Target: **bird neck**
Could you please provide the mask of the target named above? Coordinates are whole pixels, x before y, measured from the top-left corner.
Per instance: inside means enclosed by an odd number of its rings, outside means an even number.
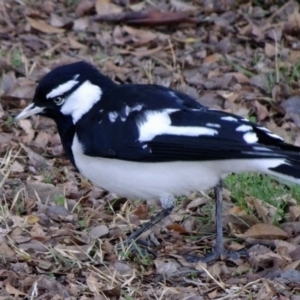
[[[64,116],[64,118],[55,118],[55,121],[57,125],[58,132],[60,136],[63,147],[64,150],[67,157],[71,162],[74,166],[76,168],[77,168],[72,152],[72,144],[75,133],[75,126],[73,123],[72,117],[70,116]]]

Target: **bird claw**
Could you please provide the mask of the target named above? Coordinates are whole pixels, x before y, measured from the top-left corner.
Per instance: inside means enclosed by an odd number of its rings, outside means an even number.
[[[239,259],[243,256],[249,257],[248,251],[244,249],[239,250],[237,251],[233,251],[221,249],[216,248],[210,253],[205,256],[201,257],[194,255],[191,254],[185,255],[185,258],[188,262],[193,263],[199,262],[210,263],[215,261],[221,257],[221,256],[231,260],[235,260]]]

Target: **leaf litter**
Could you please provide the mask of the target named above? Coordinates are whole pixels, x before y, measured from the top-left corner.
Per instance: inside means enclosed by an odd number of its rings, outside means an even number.
[[[116,244],[159,209],[155,202],[142,202],[121,198],[93,186],[74,170],[64,155],[54,122],[37,117],[14,124],[13,116],[30,102],[39,79],[55,66],[83,59],[91,62],[118,83],[134,82],[159,84],[186,92],[205,105],[252,118],[289,141],[299,145],[299,111],[300,48],[298,39],[300,8],[296,1],[207,1],[203,0],[141,1],[103,0],[55,1],[47,0],[42,3],[38,1],[5,1],[0,3],[1,72],[0,83],[1,108],[0,113],[0,188],[1,195],[0,216],[0,252],[1,256],[0,277],[0,299],[249,299],[297,299],[299,291],[300,253],[299,199],[288,191],[277,199],[281,206],[266,202],[254,195],[244,195],[244,206],[240,206],[229,190],[224,189],[224,224],[226,248],[233,250],[248,249],[249,257],[233,261],[224,258],[210,265],[186,262],[185,254],[206,254],[214,244],[214,205],[210,194],[192,194],[180,200],[171,217],[145,234],[157,254],[157,258],[121,253],[115,250]]]

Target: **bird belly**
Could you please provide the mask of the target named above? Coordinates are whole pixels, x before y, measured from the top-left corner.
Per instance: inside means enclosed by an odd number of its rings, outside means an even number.
[[[229,173],[256,172],[270,173],[269,168],[274,167],[282,163],[282,159],[232,159],[228,160],[196,161],[152,162],[140,162],[130,161],[108,158],[87,156],[83,152],[83,148],[75,135],[72,147],[73,154],[76,165],[80,172],[88,179],[100,187],[108,191],[124,197],[145,199],[152,198],[160,198],[168,195],[177,196],[185,195],[191,192],[205,190],[214,187],[222,177]]]
[[[209,169],[204,165],[197,162],[185,162],[143,163],[104,158],[92,158],[82,154],[80,157],[74,156],[76,164],[81,173],[95,184],[105,189],[118,195],[133,198],[140,198],[144,199],[158,197],[162,197],[167,195],[180,196],[196,190],[204,190],[212,187],[218,183],[219,175],[213,170]]]

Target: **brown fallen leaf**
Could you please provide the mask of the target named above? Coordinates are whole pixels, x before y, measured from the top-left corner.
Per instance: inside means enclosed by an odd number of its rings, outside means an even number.
[[[105,225],[99,225],[91,229],[89,233],[92,237],[97,238],[101,237],[109,233],[108,227]]]
[[[174,25],[184,23],[188,23],[195,24],[201,22],[191,17],[189,12],[167,12],[153,11],[151,12],[124,12],[117,14],[98,15],[98,16],[92,18],[93,21],[103,21],[107,22],[118,23],[122,22],[127,24],[144,25],[153,26]]]
[[[128,54],[133,55],[139,57],[147,56],[152,55],[163,50],[165,48],[163,47],[155,47],[157,48],[149,49],[136,49],[135,51],[131,51],[123,49],[121,49],[120,48],[119,53],[124,54]]]
[[[32,225],[37,223],[38,221],[39,223],[39,217],[34,215],[27,215],[29,216],[24,216],[25,219],[25,223],[28,224]]]
[[[33,199],[39,200],[43,203],[53,203],[58,195],[63,195],[63,190],[62,188],[48,183],[38,182],[30,181],[32,182],[26,182],[25,185],[28,196],[28,198]]]
[[[7,245],[7,243],[3,242],[1,243],[0,244],[0,254],[3,259],[7,260],[14,259],[16,258],[16,254],[14,250]]]
[[[300,212],[300,205],[293,205],[289,207],[289,210],[291,221],[297,221],[299,220]]]
[[[23,119],[19,121],[18,122],[19,126],[25,131],[26,134],[27,135],[22,137],[22,142],[25,143],[25,144],[30,142],[34,138],[35,132],[32,127],[31,121],[28,119]]]
[[[278,51],[277,47],[272,44],[268,43],[266,43],[265,46],[265,53],[267,57],[274,57],[277,53],[279,50]]]
[[[272,289],[271,288],[267,282],[265,282],[261,289],[260,289],[258,298],[257,299],[257,300],[272,299],[275,295],[276,294],[274,290]]]
[[[288,237],[287,233],[278,227],[273,225],[267,224],[255,224],[243,234],[236,234],[237,237],[244,238],[269,239],[267,240],[278,239],[284,239],[288,238]]]
[[[176,223],[173,223],[165,227],[169,230],[171,230],[181,233],[187,233],[186,229],[182,226]]]
[[[69,222],[74,220],[74,216],[64,207],[63,206],[55,205],[56,206],[47,207],[45,212],[47,216],[54,220],[59,221],[64,221]]]
[[[218,290],[216,289],[214,289],[214,290],[207,294],[207,295],[209,298],[210,299],[214,299],[218,296],[217,295]]]
[[[24,145],[20,143],[21,147],[24,149],[27,154],[27,156],[29,159],[30,164],[36,168],[38,170],[45,170],[50,167],[50,162],[43,158],[43,157]]]
[[[72,36],[68,36],[68,40],[70,45],[70,48],[75,49],[86,49],[87,47],[87,46],[79,42]]]
[[[80,17],[86,14],[88,14],[94,10],[95,6],[95,5],[94,1],[90,0],[82,0],[78,5],[75,11],[76,16]]]
[[[109,0],[96,0],[95,6],[97,14],[100,16],[110,14],[116,14],[121,12],[122,10],[123,9],[115,4],[111,3],[111,1]]]
[[[148,218],[149,216],[149,207],[146,205],[139,205],[133,212],[133,214],[137,216],[140,220],[144,220]]]
[[[14,161],[10,168],[11,171],[13,172],[20,173],[24,172],[24,166],[19,163],[18,161]],[[0,140],[1,142],[1,137]]]
[[[48,24],[42,20],[35,19],[28,17],[26,19],[30,26],[35,29],[42,32],[50,34],[59,33],[63,33],[65,30],[61,28],[54,27]]]
[[[170,277],[180,270],[181,270],[181,267],[179,263],[174,260],[170,259],[155,259],[154,263],[156,268],[156,273],[165,276],[166,278]]]
[[[193,5],[189,3],[186,2],[188,1],[171,0],[170,1],[171,6],[175,8],[178,11],[193,11],[198,10],[196,9],[198,8]]]
[[[191,210],[192,210],[201,206],[209,202],[211,200],[207,197],[199,197],[195,199],[194,199],[187,205],[186,209]]]
[[[27,294],[25,293],[24,293],[21,291],[12,286],[10,283],[6,283],[5,287],[6,291],[8,294],[17,296],[17,297],[21,295],[24,296]]]
[[[154,32],[147,30],[137,29],[130,26],[123,26],[123,30],[132,37],[133,37],[133,39],[138,41],[140,45],[142,44],[146,44],[156,39],[157,39],[157,34],[154,33]]]

